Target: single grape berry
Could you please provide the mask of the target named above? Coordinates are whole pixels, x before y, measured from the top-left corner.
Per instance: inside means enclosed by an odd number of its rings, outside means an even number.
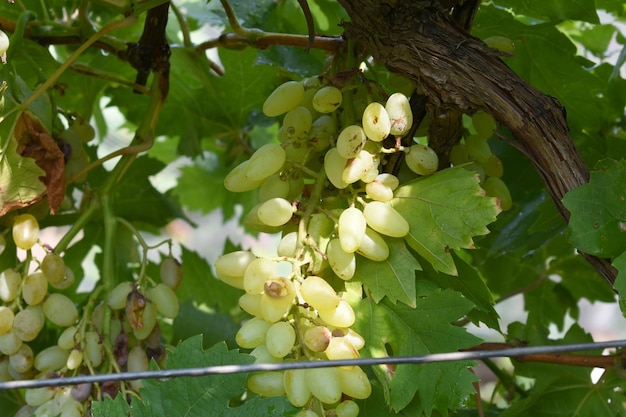
[[[43,259],[40,267],[42,272],[50,284],[57,284],[61,282],[65,279],[65,265],[64,261],[61,256],[53,252],[49,252]]]
[[[179,261],[174,258],[170,256],[164,259],[160,266],[160,277],[162,282],[166,285],[175,290],[179,287],[182,282],[183,278],[183,269]]]
[[[15,217],[13,225],[12,234],[14,242],[19,249],[29,250],[37,243],[39,235],[39,226],[38,222],[34,216],[28,213],[26,214],[22,214]]]
[[[263,113],[269,117],[274,117],[285,113],[299,105],[304,97],[304,87],[301,82],[293,81],[289,81],[279,86],[268,96],[263,105]]]
[[[314,109],[320,113],[329,113],[337,109],[341,105],[342,101],[342,95],[341,91],[337,88],[332,86],[326,86],[318,90],[313,97],[313,101],[312,102]]]
[[[371,102],[366,108],[363,113],[362,120],[363,129],[370,140],[377,142],[384,140],[390,133],[391,129],[391,122],[385,108],[382,104],[375,102]]]
[[[5,54],[8,49],[10,45],[9,37],[6,34],[6,33],[0,30],[0,54],[3,58],[1,59],[3,63],[7,63],[6,62]]]

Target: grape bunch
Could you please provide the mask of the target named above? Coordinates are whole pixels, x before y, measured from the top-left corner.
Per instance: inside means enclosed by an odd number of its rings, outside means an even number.
[[[174,292],[182,280],[182,269],[174,258],[168,257],[161,264],[161,283],[145,280],[140,285],[136,282],[121,282],[100,303],[97,297],[89,298],[81,310],[72,299],[62,292],[74,284],[75,278],[61,256],[39,241],[39,223],[32,214],[19,214],[14,219],[11,236],[17,248],[26,251],[26,258],[15,267],[0,272],[0,381],[36,379],[104,372],[143,371],[148,369],[149,360],[153,358],[162,364],[165,359],[165,350],[160,332],[157,316],[172,320],[178,313],[178,300]],[[106,383],[97,387],[86,384],[69,387],[49,387],[26,389],[24,396],[25,404],[15,416],[36,416],[59,415],[63,417],[84,416],[90,399],[101,399],[103,395],[115,396],[118,391],[126,392],[137,391],[141,386],[141,381],[131,381],[126,387],[116,383]],[[38,243],[46,252],[42,259],[35,259],[32,250]],[[2,236],[0,250],[6,246]]]
[[[223,255],[215,262],[216,274],[222,281],[245,292],[239,300],[239,306],[253,317],[243,324],[236,337],[238,345],[249,350],[259,364],[295,360],[330,360],[358,358],[366,341],[352,328],[356,317],[344,284],[355,276],[359,257],[381,262],[390,257],[387,239],[407,236],[410,226],[406,219],[389,204],[401,179],[394,173],[384,171],[389,155],[400,154],[407,169],[415,175],[426,176],[435,173],[439,163],[437,155],[429,146],[415,142],[410,146],[403,146],[402,138],[409,133],[414,121],[409,100],[403,93],[393,93],[382,103],[373,100],[363,104],[351,90],[347,93],[320,77],[301,81],[289,81],[279,86],[265,101],[262,111],[269,117],[283,116],[277,141],[263,145],[246,160],[234,168],[224,180],[225,187],[232,192],[243,192],[258,189],[259,203],[244,217],[245,224],[259,231],[282,234],[275,257],[258,257],[248,251],[237,251]],[[294,406],[303,408],[300,417],[327,415],[345,417],[358,416],[359,408],[354,399],[365,399],[371,394],[371,387],[367,374],[358,366],[255,373],[249,377],[248,388],[261,396],[285,396]]]

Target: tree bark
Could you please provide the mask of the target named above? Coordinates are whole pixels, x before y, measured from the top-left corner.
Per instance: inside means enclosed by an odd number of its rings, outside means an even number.
[[[431,103],[439,107],[471,114],[480,109],[490,113],[514,135],[514,145],[530,159],[545,183],[561,215],[568,221],[570,214],[561,201],[567,191],[588,182],[589,172],[571,139],[564,109],[556,99],[544,94],[524,81],[499,58],[498,53],[457,25],[437,0],[338,0],[352,20],[344,23],[346,38],[357,41],[361,49],[390,70],[403,75],[413,82],[418,92],[427,96]],[[583,256],[612,284],[617,273],[608,260],[588,255]]]

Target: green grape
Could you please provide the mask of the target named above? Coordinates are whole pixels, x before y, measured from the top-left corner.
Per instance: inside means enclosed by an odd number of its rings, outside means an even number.
[[[357,125],[349,125],[341,131],[338,137],[337,136],[336,147],[337,151],[341,157],[347,159],[354,158],[361,150],[365,144],[367,139],[363,128]]]
[[[399,184],[399,180],[398,177],[392,174],[388,173],[382,173],[377,176],[375,180],[385,185],[391,189],[392,191],[398,188]]]
[[[365,372],[358,366],[352,367],[341,367],[337,368],[338,375],[340,382],[342,392],[348,396],[357,399],[367,399],[371,394],[371,384]]]
[[[503,174],[503,165],[500,159],[496,155],[492,154],[491,156],[485,163],[481,164],[487,176],[500,178]]]
[[[284,377],[283,372],[279,371],[274,372],[261,372],[250,375],[247,382],[249,390],[257,394],[266,397],[280,396],[285,394],[284,381]]]
[[[390,135],[391,122],[385,108],[382,104],[376,102],[372,102],[364,110],[362,118],[362,125],[367,137],[371,140],[376,142],[380,142]]]
[[[123,281],[114,287],[108,295],[107,303],[110,308],[114,310],[120,310],[125,308],[128,296],[132,292],[135,287],[131,281]]]
[[[63,330],[57,341],[57,346],[62,349],[67,350],[72,349],[79,340],[80,333],[77,333],[77,328],[74,326],[70,326]]]
[[[8,307],[4,306],[0,306],[0,335],[7,333],[12,329],[13,325],[14,318],[14,314],[12,310]]]
[[[22,297],[28,305],[36,305],[42,302],[46,295],[48,290],[48,281],[41,271],[35,271],[24,279],[22,286]]]
[[[340,298],[330,284],[322,278],[317,276],[308,276],[302,283],[300,289],[300,294],[306,303],[319,310],[332,310],[336,309],[340,301]]]
[[[391,122],[390,129],[390,134],[397,136],[403,136],[409,131],[413,123],[413,115],[408,98],[403,93],[393,93],[388,99],[385,105],[385,109]]]
[[[183,278],[183,269],[180,263],[173,257],[169,256],[164,259],[160,266],[160,278],[163,283],[167,285],[171,288],[175,290],[179,287],[182,282]]]
[[[270,259],[264,258],[257,258],[249,264],[245,271],[243,279],[243,289],[249,294],[261,294],[264,290],[265,283],[276,275],[276,263]]]
[[[161,283],[149,289],[148,290],[146,295],[156,306],[158,312],[164,317],[172,319],[177,317],[179,310],[179,301],[174,291],[168,286]]]
[[[49,387],[41,387],[37,388],[27,389],[24,394],[24,399],[27,405],[36,407],[42,405],[52,399],[56,393],[56,389]]]
[[[513,54],[515,50],[515,45],[513,41],[509,38],[501,36],[494,36],[484,39],[483,41],[487,46],[508,54]]]
[[[244,311],[253,316],[261,316],[261,304],[262,294],[250,294],[246,293],[241,296],[238,301],[239,307]]]
[[[75,281],[75,277],[73,271],[65,265],[65,273],[64,278],[62,281],[55,283],[49,283],[52,287],[59,290],[63,290],[68,288],[73,285]]]
[[[59,326],[66,327],[73,325],[78,318],[78,311],[73,301],[65,295],[57,293],[54,293],[49,295],[43,304],[43,310],[46,317],[53,323]]]
[[[337,88],[332,86],[323,87],[316,92],[313,98],[312,104],[316,111],[320,113],[329,113],[339,108],[342,102],[342,95],[341,91]]]
[[[22,278],[21,274],[16,271],[12,269],[5,269],[0,275],[0,299],[5,302],[11,302],[18,296],[20,288],[22,282]]]
[[[367,204],[364,209],[363,213],[369,227],[382,234],[393,237],[402,237],[408,234],[409,230],[409,224],[395,209],[383,202],[374,201]]]
[[[438,167],[439,162],[438,157],[434,150],[428,146],[416,144],[410,147],[409,152],[405,154],[405,161],[410,170],[420,175],[430,175],[436,172]]]
[[[348,340],[343,337],[333,337],[330,341],[326,350],[325,351],[326,356],[330,360],[351,359],[355,359],[360,357],[358,351]]]
[[[334,273],[340,278],[344,280],[349,280],[354,276],[356,269],[356,259],[353,253],[344,251],[340,243],[339,239],[332,239],[328,244],[326,252],[330,266]]]
[[[42,272],[45,276],[49,283],[58,283],[62,282],[65,278],[65,264],[61,256],[53,252],[49,252],[44,258],[40,266]]]
[[[288,180],[284,178],[279,174],[273,174],[264,181],[261,185],[259,189],[259,201],[264,202],[270,199],[275,198],[287,198],[289,194],[290,190],[290,185]]]
[[[290,220],[294,212],[294,207],[287,199],[277,197],[266,201],[259,206],[257,213],[259,220],[266,225],[275,227],[284,225]]]
[[[265,344],[267,332],[272,325],[259,317],[254,317],[243,324],[236,334],[235,338],[236,344],[243,348],[250,349],[255,348],[263,344]]]
[[[292,351],[296,338],[296,334],[293,326],[289,323],[281,321],[273,324],[267,331],[266,336],[266,342],[265,342],[267,349],[271,355],[277,358],[283,358]]]
[[[304,337],[304,342],[308,349],[314,352],[321,352],[325,351],[329,344],[332,337],[331,331],[325,326],[318,326],[309,327],[305,332]]]
[[[290,232],[283,236],[278,245],[277,250],[277,255],[283,257],[293,258],[296,256],[296,252],[298,244],[298,232]]]
[[[326,368],[320,368],[306,369],[305,371],[306,383],[313,396],[314,396],[324,403],[331,404],[338,402],[341,398],[342,392],[338,371],[336,367],[330,367]]]
[[[82,365],[83,361],[83,357],[84,355],[82,350],[74,349],[72,349],[69,354],[66,363],[66,365],[69,370],[73,370],[77,369]]]
[[[286,370],[284,373],[284,383],[285,393],[290,403],[295,407],[304,407],[309,401],[311,396],[311,392],[306,382],[307,374],[304,369],[296,369],[292,370]]]
[[[336,417],[357,417],[359,413],[359,407],[357,403],[351,400],[345,400],[338,405],[335,410]]]
[[[348,184],[351,184],[363,178],[364,175],[374,167],[374,160],[372,155],[368,152],[364,150],[361,150],[356,157],[348,160],[342,174],[342,181]]]
[[[262,183],[264,179],[256,180],[251,179],[246,176],[246,172],[249,165],[250,161],[246,160],[235,167],[224,179],[224,185],[226,189],[232,192],[244,192],[253,190],[259,187]]]
[[[340,300],[340,301],[336,308],[332,309],[318,309],[319,316],[323,321],[331,326],[338,327],[349,327],[353,325],[355,321],[355,315],[354,311],[348,302],[344,300]]]
[[[365,190],[368,197],[373,200],[385,202],[393,199],[393,191],[390,187],[383,183],[375,180],[366,185]]]
[[[28,307],[15,314],[13,325],[13,330],[18,337],[23,341],[28,342],[33,340],[38,336],[44,325],[45,319],[39,308]]]
[[[254,254],[248,251],[236,251],[220,256],[215,263],[216,276],[225,283],[239,289],[244,289],[243,280],[245,272],[249,264],[257,258]]]
[[[134,346],[128,354],[127,367],[127,372],[141,372],[149,370],[149,360],[147,355],[144,349],[140,346]],[[137,391],[144,386],[142,380],[131,380],[130,383],[132,388]]]
[[[363,212],[359,209],[355,207],[350,207],[342,212],[338,221],[338,230],[339,240],[341,247],[345,252],[352,253],[358,249],[365,233],[366,221]]]
[[[305,90],[303,98],[299,105],[306,108],[310,113],[313,119],[317,118],[320,114],[315,108],[313,104],[313,99],[318,90],[317,86],[312,88],[305,86]]]
[[[504,211],[509,210],[512,206],[512,198],[509,190],[506,184],[500,178],[494,177],[489,177],[483,182],[482,187],[485,191],[488,196],[495,197],[499,200],[500,206]]]
[[[449,158],[452,165],[457,166],[471,161],[471,160],[467,151],[465,144],[455,144],[451,149]]]
[[[332,117],[328,115],[323,115],[313,121],[311,129],[309,133],[309,143],[313,144],[315,151],[321,151],[326,149],[330,144],[331,140],[334,140],[337,134],[338,128],[336,120]]]
[[[14,328],[8,332],[0,335],[0,353],[6,355],[10,355],[16,352],[21,346],[23,342],[17,335]]]
[[[33,215],[27,213],[16,216],[13,223],[12,234],[15,245],[20,249],[29,250],[37,243],[39,236],[39,225],[36,219]]]
[[[278,363],[282,362],[282,358],[279,358],[271,355],[266,345],[262,344],[252,350],[250,353],[251,356],[255,357],[254,363]]]
[[[6,33],[0,30],[0,55],[4,55],[8,49],[10,45],[9,37],[6,34]],[[3,61],[4,63],[4,58]]]
[[[491,150],[488,143],[487,139],[474,135],[466,139],[465,146],[469,156],[471,160],[480,163],[484,163],[489,160],[492,154]]]
[[[147,338],[156,326],[157,322],[157,309],[155,304],[148,301],[145,305],[141,314],[141,320],[133,327],[133,333],[135,337],[139,340],[143,340]]]
[[[494,118],[489,114],[483,111],[476,111],[472,116],[472,124],[477,133],[477,136],[483,139],[487,139],[492,136],[496,128],[496,122]]]
[[[312,116],[310,111],[305,107],[299,106],[287,112],[283,120],[282,127],[284,129],[288,139],[293,140],[298,140],[305,137],[312,127]]]
[[[281,169],[286,159],[286,154],[284,149],[280,144],[274,143],[268,143],[256,150],[250,158],[248,164],[245,168],[244,175],[250,181],[256,182],[264,180]]]
[[[71,399],[67,399],[62,405],[60,409],[60,417],[83,417],[85,414],[85,410],[83,405],[79,402],[75,400]],[[132,380],[131,383],[132,385]]]
[[[297,417],[320,417],[317,413],[311,410],[307,409],[303,409],[294,416]],[[16,417],[22,417],[20,416],[13,416]]]
[[[34,362],[34,367],[40,371],[55,371],[59,370],[65,366],[70,352],[67,350],[62,349],[55,345],[54,345],[40,351],[35,357]]]
[[[324,160],[324,168],[327,176],[332,185],[339,189],[343,189],[347,187],[348,183],[344,182],[342,178],[344,169],[347,163],[347,159],[342,157],[338,152],[336,148],[331,148],[326,154]]]
[[[9,363],[11,367],[17,372],[22,374],[28,372],[32,368],[34,360],[34,355],[32,349],[26,344],[22,344],[16,352],[9,356]]]
[[[83,352],[84,356],[84,359],[88,360],[92,367],[96,367],[101,366],[103,359],[103,346],[100,340],[99,332],[93,331],[86,331],[84,338],[84,348]]]
[[[81,139],[82,143],[87,143],[91,141],[91,140],[95,138],[95,130],[92,125],[83,119],[79,118],[72,123],[68,128],[74,131],[77,135]]]
[[[305,93],[303,84],[301,82],[293,81],[289,81],[279,86],[268,96],[263,105],[263,113],[269,117],[275,117],[285,113],[299,105],[303,98]]]
[[[357,253],[369,259],[379,262],[381,262],[387,259],[389,255],[389,249],[387,244],[383,238],[375,231],[368,227],[367,226],[365,234]]]
[[[349,329],[336,329],[332,332],[334,337],[342,337],[346,339],[354,348],[358,350],[362,349],[365,345],[365,341],[363,337],[352,329],[348,328]]]
[[[270,280],[265,283],[264,290],[261,301],[261,315],[264,320],[270,323],[274,323],[280,320],[284,315],[288,313],[291,308],[296,295],[294,285],[289,279],[283,277],[279,277],[274,279]]]

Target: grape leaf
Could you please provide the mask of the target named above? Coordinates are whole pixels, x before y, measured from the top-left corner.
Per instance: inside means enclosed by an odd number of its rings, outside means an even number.
[[[479,177],[474,173],[459,166],[442,170],[431,176],[418,179],[398,188],[390,204],[410,223],[410,231],[405,239],[410,247],[432,264],[435,269],[451,275],[457,275],[457,270],[449,250],[474,247],[472,237],[489,233],[487,225],[495,220],[500,209],[495,198],[486,197],[479,185]]]
[[[476,345],[480,340],[463,329],[449,324],[467,313],[474,306],[459,293],[449,290],[435,290],[427,296],[418,298],[416,308],[411,308],[403,304],[391,304],[387,299],[378,304],[370,299],[365,299],[357,307],[356,312],[358,319],[354,329],[366,339],[365,348],[360,352],[365,356],[377,357],[422,355],[430,353],[454,351]],[[387,402],[397,411],[404,409],[416,395],[417,407],[429,416],[434,408],[446,415],[448,410],[461,404],[473,390],[472,383],[477,379],[466,369],[470,364],[466,362],[455,362],[451,363],[434,363],[423,365],[399,365],[393,370],[385,366],[373,368],[385,391]]]
[[[619,293],[619,303],[622,314],[626,316],[626,251],[613,260],[613,266],[617,268],[618,272],[614,285],[615,290]]]
[[[591,174],[589,183],[580,186],[568,192],[563,199],[563,204],[571,213],[569,228],[571,232],[570,241],[576,248],[593,255],[604,257],[611,257],[618,256],[626,250],[626,160],[617,161],[608,159],[599,162]]]
[[[593,23],[599,23],[599,18],[596,12],[594,0],[527,0],[523,1],[513,0],[498,0],[494,3],[511,9],[515,13],[540,18],[545,18],[556,21],[565,20],[581,20]]]
[[[357,267],[355,273],[354,279],[359,280],[368,288],[371,296],[375,302],[379,302],[385,295],[394,305],[398,300],[412,307],[416,307],[415,276],[415,270],[422,270],[419,263],[406,248],[404,241],[397,239],[386,239],[388,244],[390,254],[388,259],[382,262],[378,262],[359,256],[357,260]]]

